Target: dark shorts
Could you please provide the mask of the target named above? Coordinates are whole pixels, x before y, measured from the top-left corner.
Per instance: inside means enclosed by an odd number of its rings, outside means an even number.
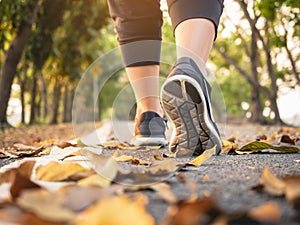
[[[160,0],[108,0],[108,3],[111,17],[114,19],[119,42],[121,47],[126,44],[138,41],[151,40],[161,40],[161,27],[163,22],[162,13],[160,9]],[[168,8],[172,24],[173,30],[182,22],[188,19],[197,18],[205,18],[210,20],[214,23],[216,32],[217,33],[219,22],[223,9],[223,0],[167,0]],[[124,56],[124,62],[126,66],[135,65],[134,63],[127,62],[126,51],[129,55],[132,51],[131,46],[129,46],[122,50]],[[157,55],[160,48],[159,42],[153,42],[151,45],[154,49],[152,54]],[[141,64],[156,64],[149,60]],[[134,49],[140,49],[135,44]]]

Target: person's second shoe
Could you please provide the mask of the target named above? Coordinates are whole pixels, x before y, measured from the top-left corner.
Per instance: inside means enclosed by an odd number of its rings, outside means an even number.
[[[170,151],[174,153],[181,152],[190,152],[194,155],[201,155],[205,150],[216,146],[217,150],[217,155],[221,150],[221,142],[220,135],[213,117],[210,98],[211,88],[209,84],[202,74],[195,62],[191,59],[186,57],[178,59],[170,74],[162,86],[161,91],[162,106],[173,124],[175,128],[172,134],[169,146]]]
[[[144,146],[167,145],[168,143],[165,136],[166,124],[166,119],[161,117],[156,113],[151,111],[147,111],[147,112],[142,113],[139,117],[135,119],[134,135],[132,141],[131,139],[131,144],[137,146]]]

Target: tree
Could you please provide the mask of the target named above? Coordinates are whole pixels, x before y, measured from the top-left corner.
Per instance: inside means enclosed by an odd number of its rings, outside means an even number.
[[[251,104],[252,121],[263,123],[267,120],[263,117],[263,109],[269,105],[272,112],[268,117],[276,123],[282,123],[277,104],[278,89],[277,80],[291,79],[290,74],[293,74],[295,80],[299,81],[299,72],[297,71],[295,61],[299,56],[295,55],[296,51],[287,47],[290,39],[300,40],[295,34],[299,33],[299,28],[288,29],[287,26],[291,28],[294,23],[299,24],[299,16],[296,20],[297,5],[297,1],[270,0],[258,1],[241,1],[235,0],[242,12],[239,19],[231,20],[231,24],[235,27],[231,35],[234,40],[230,40],[223,39],[217,42],[214,49],[226,60],[228,64],[234,67],[248,82],[251,86]],[[284,48],[287,53],[285,56],[290,65],[283,65],[277,58],[278,52],[282,52]],[[236,43],[235,46],[239,52],[232,50],[232,43]],[[282,24],[282,21],[288,21],[288,24]],[[228,19],[230,22],[230,17],[226,17],[228,26]],[[283,35],[279,30],[285,30]],[[287,10],[289,14],[284,14]],[[288,34],[292,30],[293,34]],[[282,29],[282,25],[286,27]]]
[[[20,3],[25,1],[10,1],[0,1],[1,7],[3,9],[12,9],[12,11],[5,10],[4,14],[5,20],[9,20],[9,23],[16,24],[16,34],[7,52],[0,76],[0,127],[5,127],[9,125],[7,121],[7,111],[8,103],[11,91],[11,86],[17,70],[17,66],[21,58],[24,49],[27,42],[29,38],[36,15],[40,5],[38,0],[27,0],[24,4]],[[22,12],[18,10],[23,10],[23,14]],[[23,7],[18,7],[21,5]]]

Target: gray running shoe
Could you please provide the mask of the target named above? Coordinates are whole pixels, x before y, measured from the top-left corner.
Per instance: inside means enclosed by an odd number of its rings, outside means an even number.
[[[200,155],[207,149],[211,148],[216,145],[217,151],[216,153],[219,154],[221,150],[221,142],[220,135],[212,114],[211,102],[210,98],[211,88],[209,84],[200,71],[196,64],[192,59],[185,57],[178,59],[170,74],[164,83],[161,89],[161,93],[162,105],[166,113],[174,125],[175,128],[172,134],[169,146],[170,151],[174,153],[179,151],[186,152],[186,150],[193,153],[193,155]]]
[[[166,118],[161,118],[157,113],[150,111],[141,114],[141,116],[135,120],[134,135],[133,139],[131,140],[131,144],[135,145],[136,146],[148,146],[163,145],[167,145],[168,143],[165,136],[166,124]]]

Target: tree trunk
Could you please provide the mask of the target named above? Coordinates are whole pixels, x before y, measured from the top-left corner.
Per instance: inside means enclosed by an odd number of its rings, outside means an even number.
[[[282,121],[280,116],[278,107],[277,102],[278,88],[276,82],[277,80],[275,72],[274,72],[272,60],[270,51],[270,47],[269,38],[267,38],[267,40],[265,44],[264,43],[264,48],[266,56],[267,62],[267,68],[269,77],[271,81],[271,91],[272,93],[269,99],[271,103],[271,108],[273,111],[275,115],[274,122],[277,124],[283,124],[283,121]],[[268,32],[269,30],[268,27],[268,22],[266,22],[265,32],[269,33]]]
[[[262,124],[265,123],[265,120],[262,113],[263,113],[263,108],[262,103],[260,97],[260,89],[255,85],[251,85],[251,116],[250,120],[253,122]],[[251,75],[252,79],[258,81],[259,79],[257,68],[258,66],[258,58],[259,60],[257,41],[257,36],[255,32],[252,32],[251,37],[251,49],[250,53],[251,67]]]
[[[40,80],[41,86],[40,84],[41,94],[41,117],[43,120],[45,122],[48,115],[48,102],[47,91],[47,87],[45,79],[42,72],[41,74],[40,72]]]
[[[21,109],[21,124],[25,124],[25,106],[26,108],[25,101],[25,91],[26,87],[27,77],[28,68],[29,66],[27,62],[25,62],[23,69],[23,79],[20,73],[19,79],[20,87],[20,93]]]
[[[32,26],[36,16],[39,4],[38,5],[39,0],[32,0],[31,4],[27,7],[29,8],[27,16],[21,23],[19,29],[6,54],[6,57],[3,65],[2,72],[0,78],[0,127],[8,125],[7,118],[7,109],[10,96],[11,92],[11,86],[16,73],[18,63],[19,63],[22,54],[27,41],[31,32]]]
[[[53,110],[52,117],[50,123],[51,124],[57,124],[58,122],[59,105],[61,94],[61,83],[60,85],[59,80],[56,76],[55,87],[54,85],[53,100],[53,104],[52,106]]]
[[[34,71],[33,76],[32,86],[31,93],[30,110],[30,119],[29,124],[32,124],[36,122],[36,102],[37,86],[37,79],[36,74]]]

